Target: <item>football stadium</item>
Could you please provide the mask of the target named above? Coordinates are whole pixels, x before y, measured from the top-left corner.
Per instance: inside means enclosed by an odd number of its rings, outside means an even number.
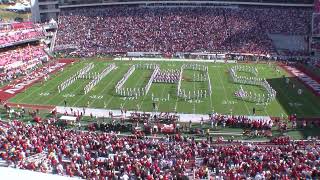
[[[223,0],[173,1],[147,0],[143,1],[125,0],[31,0],[30,2],[20,1],[1,2],[0,16],[6,17],[0,23],[0,178],[27,179],[144,179],[153,180],[208,179],[320,179],[320,0]]]

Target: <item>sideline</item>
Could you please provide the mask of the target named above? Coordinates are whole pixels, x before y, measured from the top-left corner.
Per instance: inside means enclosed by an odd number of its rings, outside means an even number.
[[[204,62],[221,63],[237,63],[237,61],[235,60],[226,60],[228,61],[222,60],[211,60],[193,59],[181,59],[175,58],[171,59],[159,58],[138,58],[132,57],[134,58],[122,57],[118,57],[113,59],[116,61],[156,61],[169,62],[167,63],[174,62]]]
[[[129,111],[128,110],[126,114],[121,113],[121,110],[109,109],[88,108],[78,107],[70,107],[56,106],[55,108],[57,112],[63,114],[67,112],[69,114],[74,114],[71,112],[71,108],[73,109],[73,113],[79,111],[79,113],[84,111],[85,110],[84,116],[90,116],[91,114],[96,117],[109,117],[109,112],[112,112],[114,116],[118,117],[129,118],[132,112],[133,113],[148,113],[152,115],[156,114],[154,112],[134,111]],[[199,122],[203,119],[205,121],[209,121],[209,114],[196,114],[172,113],[168,113],[171,115],[177,115],[180,117],[179,122],[188,122],[190,121],[195,122]],[[247,118],[252,120],[259,119],[267,120],[271,120],[271,116],[246,116]],[[159,114],[161,113],[156,113]]]

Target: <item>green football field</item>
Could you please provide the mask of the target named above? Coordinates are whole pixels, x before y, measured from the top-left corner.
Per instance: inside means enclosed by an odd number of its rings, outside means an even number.
[[[276,116],[280,117],[295,113],[299,116],[310,117],[320,116],[320,99],[313,94],[303,85],[298,80],[288,77],[291,84],[287,85],[284,76],[288,76],[288,74],[275,65],[261,64],[246,64],[242,66],[255,66],[258,71],[258,77],[265,78],[277,92],[277,98],[269,104],[255,103],[242,100],[235,97],[234,93],[240,88],[240,84],[236,84],[232,82],[228,70],[236,64],[204,63],[196,63],[206,65],[208,68],[212,90],[212,97],[208,96],[199,100],[187,100],[176,97],[177,84],[153,83],[147,95],[136,98],[138,99],[116,95],[115,86],[132,65],[136,63],[152,63],[160,65],[161,70],[168,69],[179,69],[183,65],[192,62],[175,62],[163,61],[159,62],[145,61],[138,62],[126,61],[106,61],[89,59],[68,66],[61,72],[51,75],[50,79],[45,82],[36,84],[25,91],[17,95],[9,100],[10,102],[43,105],[55,105],[64,106],[64,101],[68,102],[66,106],[114,109],[124,108],[130,110],[153,111],[153,107],[152,103],[156,102],[157,111],[166,112],[174,112],[204,114],[210,113],[214,111],[219,113],[241,115],[251,115],[254,106],[256,110],[256,115]],[[86,96],[83,89],[91,80],[87,79],[80,79],[76,81],[60,93],[58,91],[57,86],[91,62],[95,64],[94,68],[90,72],[100,73],[109,63],[116,63],[117,69],[113,70],[96,85]],[[141,88],[145,86],[152,74],[152,70],[147,70],[137,69],[128,79],[124,85],[125,88]],[[192,72],[192,70],[187,70],[183,72],[182,88],[192,91],[196,91],[202,89],[207,89],[208,82],[196,82],[191,80],[196,72]],[[244,90],[263,94],[265,90],[258,86],[248,85],[241,85]],[[251,75],[242,71],[239,75],[251,77]],[[297,91],[300,87],[303,91],[302,95],[298,95]],[[295,84],[295,88],[292,88],[291,83]],[[275,70],[279,68],[280,72]]]

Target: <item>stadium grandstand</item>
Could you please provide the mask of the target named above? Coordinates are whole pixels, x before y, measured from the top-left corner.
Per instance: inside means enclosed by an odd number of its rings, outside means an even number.
[[[320,0],[174,0],[161,1],[156,0],[31,0],[32,19],[21,22],[0,22],[0,179],[146,179],[150,180],[201,179],[320,179]]]

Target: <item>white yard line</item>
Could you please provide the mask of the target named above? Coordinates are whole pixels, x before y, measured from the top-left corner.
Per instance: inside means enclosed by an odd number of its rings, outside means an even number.
[[[210,106],[210,111],[214,110],[213,109],[213,99],[212,101],[213,94],[212,96],[213,91],[210,96],[209,94],[210,98],[210,104],[211,108]],[[211,77],[208,71],[207,74],[208,72],[208,76],[210,79],[211,85],[210,83],[211,87],[211,91],[213,89],[212,84]],[[208,84],[209,80],[207,80],[207,84],[209,85],[209,82]],[[209,71],[209,69],[207,70]]]
[[[179,97],[177,96],[176,98],[175,105],[174,109],[177,111],[178,103]]]
[[[165,92],[166,87],[165,85],[162,89],[161,96],[160,94],[161,97],[159,98],[162,98],[164,92]],[[158,109],[158,111],[161,103],[161,100],[159,100],[157,104]],[[141,108],[141,106],[143,102],[141,102],[140,106]],[[144,101],[144,98],[143,99]]]
[[[244,100],[243,101],[244,103],[247,108],[248,114],[250,114],[250,109],[248,110],[247,102]],[[254,90],[252,86],[255,86],[253,85],[247,85],[251,88],[249,89],[253,91],[251,92],[254,92]],[[264,110],[267,115],[269,116],[268,111],[267,113],[266,108],[263,107]],[[257,103],[254,103],[254,105],[255,107]],[[227,65],[228,67],[229,70],[229,65]]]
[[[195,114],[196,110],[196,104],[194,100],[192,101],[193,103],[193,108],[192,111],[193,109],[193,114]],[[196,92],[195,81],[195,79],[193,79],[193,88],[194,92]],[[194,93],[194,95],[195,95],[195,94]]]
[[[225,71],[222,71],[224,70],[220,71],[218,71],[220,72],[216,74],[219,74],[219,79],[221,83],[225,94],[225,99],[226,97],[227,101],[226,105],[228,105],[229,100],[227,96],[227,92],[222,80],[220,73]],[[247,110],[248,114],[250,114],[250,111],[245,101],[244,103]],[[232,85],[234,85],[233,83]]]
[[[108,88],[110,84],[114,82],[115,80],[116,79],[112,78],[114,80],[108,81],[110,82],[106,85],[105,86],[101,91],[102,92],[98,93],[99,97],[101,95],[103,95],[104,91]],[[73,105],[73,106],[77,104],[75,103],[77,103],[81,100],[82,100],[84,96],[83,96],[77,100]],[[94,99],[92,103],[89,103],[89,106],[98,100],[96,99]],[[112,72],[110,72],[107,76],[106,75],[103,79],[106,77],[108,77],[109,74],[110,76]],[[115,71],[119,68],[113,70],[115,73]],[[97,87],[99,83],[98,83],[96,87]],[[101,84],[101,81],[100,82]]]
[[[210,104],[211,108],[210,106],[210,111],[214,110],[213,109],[213,100],[212,99],[213,95],[210,95]],[[211,89],[213,89],[212,86]],[[213,92],[212,91],[212,93],[213,93]]]
[[[47,102],[54,98],[60,95],[61,97],[62,93],[62,91],[59,95],[59,93],[53,97],[48,99],[47,101],[46,100],[44,104],[47,104]],[[72,91],[72,93],[76,92],[79,88],[78,88],[74,91]],[[63,102],[65,100],[63,100],[59,102],[59,104]],[[69,75],[67,79],[70,77]],[[62,82],[64,81],[63,79]],[[70,92],[69,94],[71,94]],[[55,88],[56,90],[56,87]]]
[[[47,85],[41,86],[42,87],[38,89],[26,96],[25,96],[18,101],[18,103],[21,103],[24,99],[28,98],[32,95],[35,95],[36,97],[40,95],[36,93],[41,92],[43,92],[40,90],[42,90],[50,84],[54,84],[53,83],[52,79],[48,79],[47,83],[44,83]],[[57,77],[62,76],[62,74],[58,73],[55,74],[55,73],[52,75],[59,75],[53,78],[59,78]],[[40,83],[36,83],[34,84],[30,87],[28,89],[34,86]],[[56,89],[56,87],[51,89],[47,91],[46,92],[50,91],[49,92],[54,89]],[[24,91],[28,90],[27,89],[25,90]],[[56,97],[55,95],[54,97]],[[30,103],[32,103],[31,101]]]
[[[136,81],[138,82],[134,85],[137,86],[139,84],[141,79],[143,80],[144,76],[144,73],[141,77],[140,79],[139,77],[139,81]],[[144,100],[147,95],[146,93],[143,97],[143,99],[141,103],[142,104]],[[125,101],[123,105],[124,108],[125,104],[129,101]],[[141,106],[140,105],[140,107],[141,107]]]

